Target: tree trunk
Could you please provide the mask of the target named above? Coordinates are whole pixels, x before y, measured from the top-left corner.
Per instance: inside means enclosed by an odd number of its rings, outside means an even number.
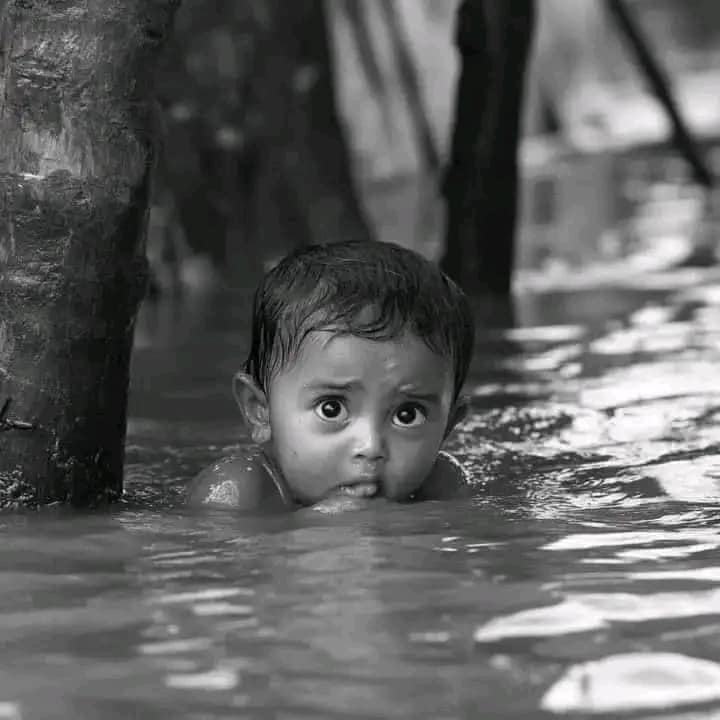
[[[510,294],[513,264],[518,190],[518,151],[525,73],[535,20],[535,0],[463,0],[458,11],[457,44],[462,63],[457,89],[450,161],[443,189],[447,204],[446,252],[442,262],[443,269],[469,293],[489,292],[501,295]]]
[[[180,0],[6,0],[0,24],[0,132],[3,140],[0,152],[0,407],[6,398],[13,400],[0,424],[0,503],[66,501],[82,506],[117,497],[121,493],[130,353],[135,315],[147,281],[144,242],[150,172],[154,155],[153,64]]]
[[[313,243],[325,243],[354,238],[369,238],[371,233],[356,194],[351,169],[350,155],[337,112],[324,0],[265,0],[254,4],[254,66],[248,74],[248,86],[245,93],[248,131],[251,146],[242,186],[246,192],[244,235],[268,259],[278,258],[297,247]]]

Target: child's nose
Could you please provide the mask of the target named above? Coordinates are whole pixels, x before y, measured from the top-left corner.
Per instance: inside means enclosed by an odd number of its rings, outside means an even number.
[[[354,456],[365,460],[376,461],[386,458],[386,445],[383,430],[376,423],[370,422],[359,422],[357,429],[357,434],[355,439]]]

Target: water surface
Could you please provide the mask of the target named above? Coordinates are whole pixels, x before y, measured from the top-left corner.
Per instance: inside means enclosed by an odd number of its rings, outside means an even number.
[[[354,512],[331,514],[310,510],[262,519],[221,512],[192,513],[183,507],[183,486],[201,466],[245,440],[229,391],[229,378],[245,358],[248,302],[236,294],[146,306],[138,328],[128,435],[126,497],[110,510],[83,515],[64,508],[0,515],[0,719],[111,718],[541,718],[555,715],[686,719],[720,718],[720,279],[716,272],[683,271],[639,277],[621,286],[522,296],[512,317],[498,308],[484,312],[471,379],[472,412],[450,444],[472,471],[476,489],[472,500],[396,505],[377,500]]]

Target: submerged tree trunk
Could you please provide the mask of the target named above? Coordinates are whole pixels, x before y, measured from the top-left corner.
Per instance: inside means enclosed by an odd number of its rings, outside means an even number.
[[[314,243],[326,243],[352,238],[369,239],[370,231],[355,190],[351,169],[350,153],[337,112],[325,0],[264,0],[253,4],[254,66],[247,71],[245,98],[250,148],[243,174],[244,215],[242,226],[247,245],[259,249],[266,259],[278,258],[298,246]]]
[[[0,505],[16,500],[46,502],[59,500],[85,506],[117,495],[121,492],[130,352],[135,314],[146,283],[144,240],[150,170],[153,162],[154,106],[150,99],[155,55],[168,30],[179,0],[7,0],[2,11],[0,33],[3,54],[0,58],[0,184],[0,406],[12,399],[0,424]]]
[[[535,19],[535,0],[463,0],[459,8],[456,43],[461,57],[461,70],[456,92],[454,123],[449,166],[443,189],[447,204],[446,250],[441,264],[446,272],[470,293],[489,292],[506,296],[510,292],[513,266],[518,190],[518,153],[525,74]]]

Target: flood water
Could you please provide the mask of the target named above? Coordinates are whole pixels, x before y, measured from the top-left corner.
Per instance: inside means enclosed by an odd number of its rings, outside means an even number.
[[[401,505],[373,499],[361,509],[332,515],[311,509],[269,518],[241,517],[229,512],[191,512],[183,507],[183,486],[199,468],[243,442],[243,432],[229,392],[229,377],[243,362],[247,339],[248,298],[231,295],[145,307],[138,328],[128,435],[126,497],[109,511],[83,514],[62,508],[0,515],[0,720],[67,718],[216,718],[543,718],[566,712],[571,717],[720,718],[720,273],[685,270],[633,278],[618,286],[521,296],[513,319],[496,308],[480,329],[471,378],[472,412],[449,445],[471,470],[476,486],[472,500]]]

